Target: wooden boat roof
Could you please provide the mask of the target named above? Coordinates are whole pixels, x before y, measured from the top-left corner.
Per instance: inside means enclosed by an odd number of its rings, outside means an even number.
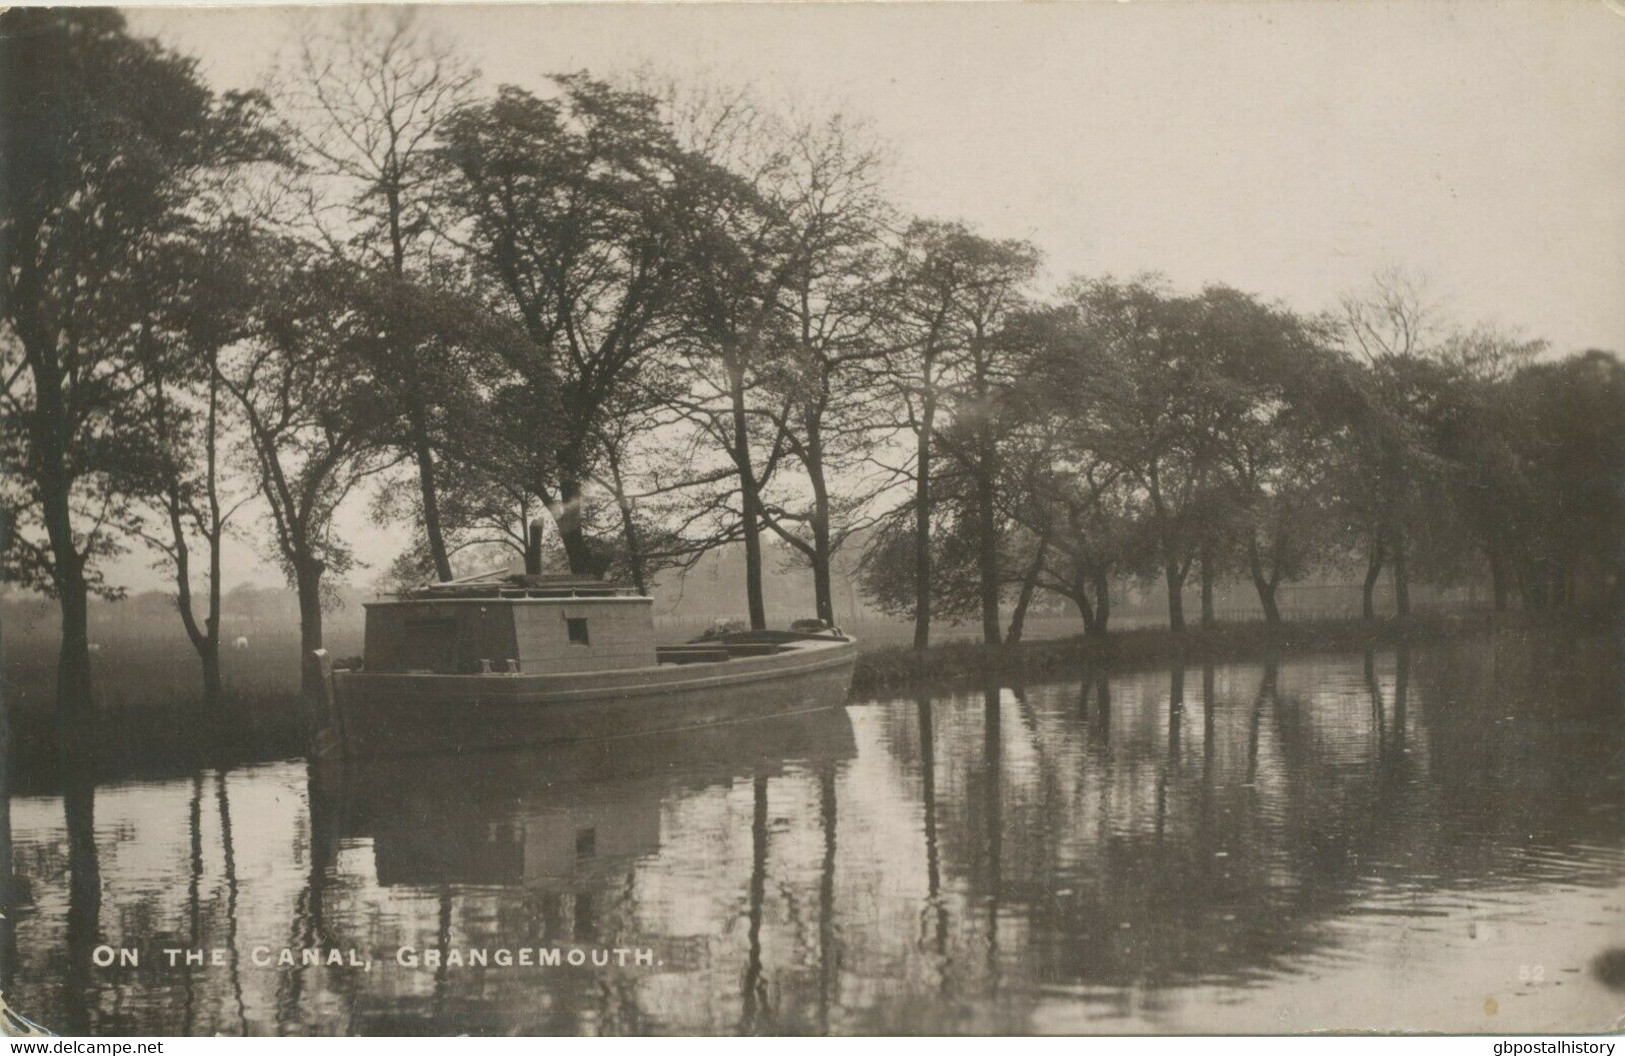
[[[397,597],[404,600],[440,600],[470,598],[592,598],[637,596],[632,588],[593,576],[566,574],[524,574],[498,569],[444,582],[429,583],[398,593]]]

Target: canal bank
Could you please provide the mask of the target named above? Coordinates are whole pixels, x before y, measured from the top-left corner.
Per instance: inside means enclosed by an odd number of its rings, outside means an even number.
[[[1162,628],[1141,628],[1115,632],[1104,638],[1079,636],[994,645],[960,642],[945,643],[920,652],[902,646],[860,653],[854,677],[853,693],[864,694],[911,686],[979,682],[1019,683],[1093,664],[1124,671],[1163,664],[1178,652],[1193,661],[1221,662],[1335,651],[1349,651],[1488,634],[1539,635],[1559,630],[1577,635],[1600,633],[1608,627],[1608,618],[1562,613],[1466,611],[1420,615],[1405,619],[1338,619],[1284,623],[1272,628],[1261,621],[1223,622],[1207,627],[1190,627],[1181,635]]]

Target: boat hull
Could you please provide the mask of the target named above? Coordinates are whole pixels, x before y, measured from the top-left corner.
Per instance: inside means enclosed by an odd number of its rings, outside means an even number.
[[[371,757],[553,745],[688,729],[840,706],[850,690],[857,647],[852,641],[800,641],[778,653],[705,664],[669,664],[619,671],[545,675],[508,674],[453,675],[335,671],[330,675],[332,725],[318,740],[317,753],[324,756]]]

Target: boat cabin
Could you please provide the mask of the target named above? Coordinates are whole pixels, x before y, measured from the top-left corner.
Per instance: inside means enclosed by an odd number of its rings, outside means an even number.
[[[541,674],[605,671],[651,666],[657,663],[651,598],[589,576],[505,575],[485,576],[420,588],[393,599],[366,604],[364,671],[380,673],[486,674],[511,672]]]

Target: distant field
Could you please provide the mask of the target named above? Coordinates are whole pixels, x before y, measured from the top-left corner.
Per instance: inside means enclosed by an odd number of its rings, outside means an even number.
[[[197,656],[178,624],[170,634],[160,629],[116,624],[99,627],[93,637],[97,649],[92,658],[93,687],[98,706],[104,710],[147,705],[175,705],[198,699],[201,675]],[[299,636],[296,628],[262,629],[251,637],[249,649],[225,649],[221,671],[229,694],[247,700],[296,694],[299,677]],[[58,640],[44,635],[24,636],[7,634],[1,670],[10,707],[16,711],[50,707],[54,698]],[[341,627],[328,634],[328,645],[337,657],[361,652],[361,630],[358,625]]]

